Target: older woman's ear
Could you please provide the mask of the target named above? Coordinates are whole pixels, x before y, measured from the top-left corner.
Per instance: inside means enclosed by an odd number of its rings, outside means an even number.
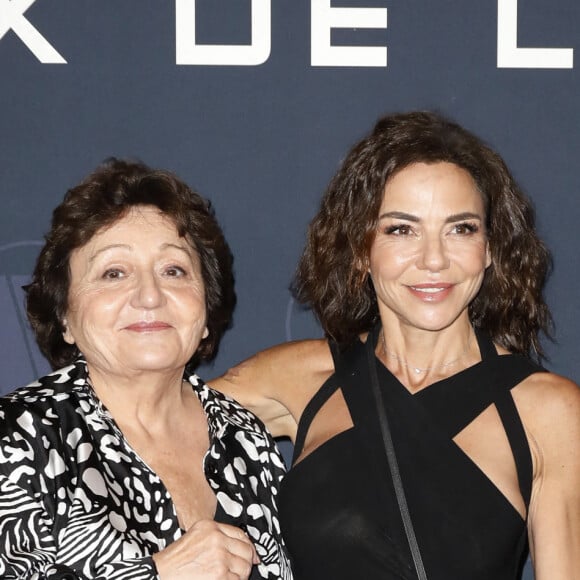
[[[206,325],[203,332],[202,339],[203,339],[207,338],[209,335],[209,331],[207,326]]]
[[[66,319],[67,318],[63,319],[61,323],[64,329],[62,335],[65,342],[71,345],[75,344],[75,340],[68,326],[68,323]]]

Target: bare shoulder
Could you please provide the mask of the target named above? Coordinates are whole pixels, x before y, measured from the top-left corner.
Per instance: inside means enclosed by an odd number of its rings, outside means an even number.
[[[580,387],[568,378],[549,372],[539,372],[531,375],[513,390],[514,398],[521,412],[530,420],[539,426],[543,425],[547,426],[554,421],[565,421],[578,422],[580,418]]]
[[[580,451],[580,388],[572,381],[562,376],[548,372],[534,373],[513,390],[513,396],[529,438],[535,467],[535,477],[542,478],[552,468],[567,466],[568,471],[576,468]]]
[[[287,435],[292,437],[294,428],[306,405],[318,389],[333,371],[333,362],[327,340],[313,339],[285,343],[271,347],[258,353],[229,369],[225,374],[210,381],[210,386],[231,396],[256,413],[276,435]]]

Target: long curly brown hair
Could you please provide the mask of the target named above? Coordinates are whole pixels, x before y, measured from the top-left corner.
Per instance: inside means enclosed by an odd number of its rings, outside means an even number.
[[[378,319],[377,298],[367,271],[368,257],[376,232],[379,211],[387,181],[399,171],[414,163],[449,162],[461,167],[471,175],[483,198],[486,215],[486,226],[492,261],[485,274],[481,289],[468,308],[472,325],[485,330],[494,341],[510,351],[541,359],[543,355],[539,334],[551,336],[552,319],[542,293],[551,265],[549,252],[536,233],[534,212],[531,202],[521,191],[501,157],[477,137],[451,120],[432,112],[409,112],[382,117],[376,124],[372,132],[353,147],[327,188],[319,210],[310,225],[305,249],[299,263],[292,287],[297,300],[313,309],[327,336],[344,347],[360,334],[369,331]]]

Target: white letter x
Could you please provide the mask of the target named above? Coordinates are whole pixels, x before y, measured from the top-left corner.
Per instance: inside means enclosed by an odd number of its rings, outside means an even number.
[[[24,16],[24,14],[36,0],[0,0],[0,39],[2,39],[11,28],[22,41],[38,59],[41,63],[50,64],[62,64],[67,62],[40,33]]]

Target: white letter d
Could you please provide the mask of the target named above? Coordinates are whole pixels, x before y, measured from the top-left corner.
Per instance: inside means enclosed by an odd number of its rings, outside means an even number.
[[[176,0],[176,64],[183,65],[239,65],[254,66],[262,64],[269,58],[271,47],[271,0],[251,0],[251,6],[252,13],[251,22],[252,28],[250,45],[202,45],[196,44],[195,24],[196,20],[196,0]]]

